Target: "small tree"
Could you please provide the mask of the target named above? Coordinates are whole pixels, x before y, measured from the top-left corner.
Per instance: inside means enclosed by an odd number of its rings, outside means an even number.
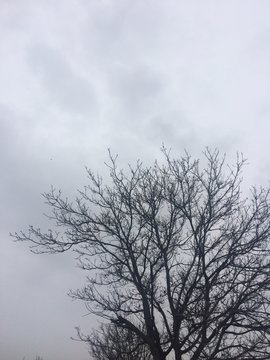
[[[95,331],[89,336],[83,336],[78,328],[78,334],[80,339],[88,343],[90,349],[89,353],[94,360],[152,360],[151,354],[148,348],[142,341],[139,337],[134,334],[131,330],[127,329],[119,328],[113,324],[102,324],[99,331]]]
[[[240,188],[243,159],[239,158],[234,166],[227,167],[217,151],[205,151],[206,167],[201,166],[199,160],[192,160],[188,154],[179,159],[173,159],[164,149],[165,161],[162,166],[155,162],[152,167],[144,167],[140,162],[127,173],[117,168],[116,159],[112,158],[109,166],[111,185],[104,185],[101,177],[88,170],[90,185],[85,187],[73,204],[53,189],[44,195],[53,212],[51,218],[62,229],[62,233],[49,230],[46,234],[30,226],[29,233],[15,234],[17,240],[30,241],[34,252],[63,252],[73,248],[78,252],[80,267],[88,272],[87,282],[84,288],[73,292],[72,296],[85,301],[90,312],[109,320],[119,328],[132,333],[150,349],[153,359],[163,360],[173,352],[176,360],[185,359],[269,359],[270,339],[269,295],[270,285],[269,243],[270,221],[269,190],[252,188],[249,198],[242,198]]]

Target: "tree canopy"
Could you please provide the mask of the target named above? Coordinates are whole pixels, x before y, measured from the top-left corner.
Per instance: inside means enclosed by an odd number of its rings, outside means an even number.
[[[110,182],[104,183],[102,177],[88,169],[89,183],[73,202],[62,196],[61,191],[52,190],[43,195],[52,210],[51,218],[60,231],[50,230],[45,233],[31,226],[28,231],[15,234],[17,240],[30,241],[32,251],[54,253],[76,249],[80,267],[87,272],[87,281],[83,288],[72,292],[72,296],[85,301],[90,312],[111,322],[119,329],[125,329],[146,345],[155,360],[164,360],[174,354],[175,359],[231,359],[269,359],[270,344],[269,297],[270,279],[269,246],[270,222],[269,189],[252,188],[247,198],[241,193],[242,171],[245,160],[238,156],[235,164],[228,166],[218,151],[206,150],[202,161],[193,158],[188,154],[175,159],[164,149],[164,163],[154,162],[152,166],[145,166],[139,161],[125,172],[117,167],[117,159],[110,156],[109,170]]]

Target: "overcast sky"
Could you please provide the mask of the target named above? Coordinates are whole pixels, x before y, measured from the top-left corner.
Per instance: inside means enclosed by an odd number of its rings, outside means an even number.
[[[72,300],[66,295],[69,289],[80,287],[84,276],[75,266],[73,255],[40,256],[31,254],[26,244],[12,242],[8,233],[27,228],[28,223],[46,228],[49,224],[42,214],[47,210],[40,194],[48,190],[51,184],[62,188],[65,194],[73,196],[76,190],[87,183],[84,166],[103,172],[108,147],[118,154],[122,165],[139,158],[148,162],[159,157],[162,142],[173,149],[173,153],[181,155],[185,149],[197,156],[206,146],[217,147],[231,158],[236,151],[242,151],[249,161],[246,177],[250,183],[268,185],[270,174],[269,141],[270,123],[270,0],[199,1],[141,0],[0,0],[0,156],[1,160],[0,243],[0,359],[8,360],[32,360],[37,353],[46,360],[87,360],[88,354],[85,345],[69,339],[75,335],[74,327],[80,325],[86,333],[97,323],[88,315],[82,303]]]

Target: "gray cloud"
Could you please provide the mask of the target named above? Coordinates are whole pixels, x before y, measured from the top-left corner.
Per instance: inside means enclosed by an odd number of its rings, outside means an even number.
[[[126,124],[132,126],[132,122],[135,127],[144,122],[142,120],[146,117],[152,116],[160,110],[159,103],[166,88],[166,83],[162,79],[161,75],[156,73],[147,66],[134,67],[123,67],[115,68],[112,72],[109,79],[109,89],[116,102],[120,108],[126,115]]]
[[[62,110],[73,114],[79,114],[85,116],[93,116],[97,109],[97,100],[93,86],[90,81],[80,76],[74,71],[66,58],[57,50],[43,44],[36,44],[29,49],[28,56],[29,65],[31,69],[41,81],[49,97],[52,104],[57,106],[61,106]]]

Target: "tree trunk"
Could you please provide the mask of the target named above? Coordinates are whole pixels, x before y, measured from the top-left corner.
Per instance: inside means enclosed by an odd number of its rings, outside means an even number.
[[[180,349],[177,347],[175,347],[174,350],[175,356],[175,360],[181,360],[182,359]]]
[[[151,347],[151,351],[153,358],[153,360],[166,360],[166,356],[164,355],[162,351],[161,351],[155,347],[153,347],[152,349]]]

